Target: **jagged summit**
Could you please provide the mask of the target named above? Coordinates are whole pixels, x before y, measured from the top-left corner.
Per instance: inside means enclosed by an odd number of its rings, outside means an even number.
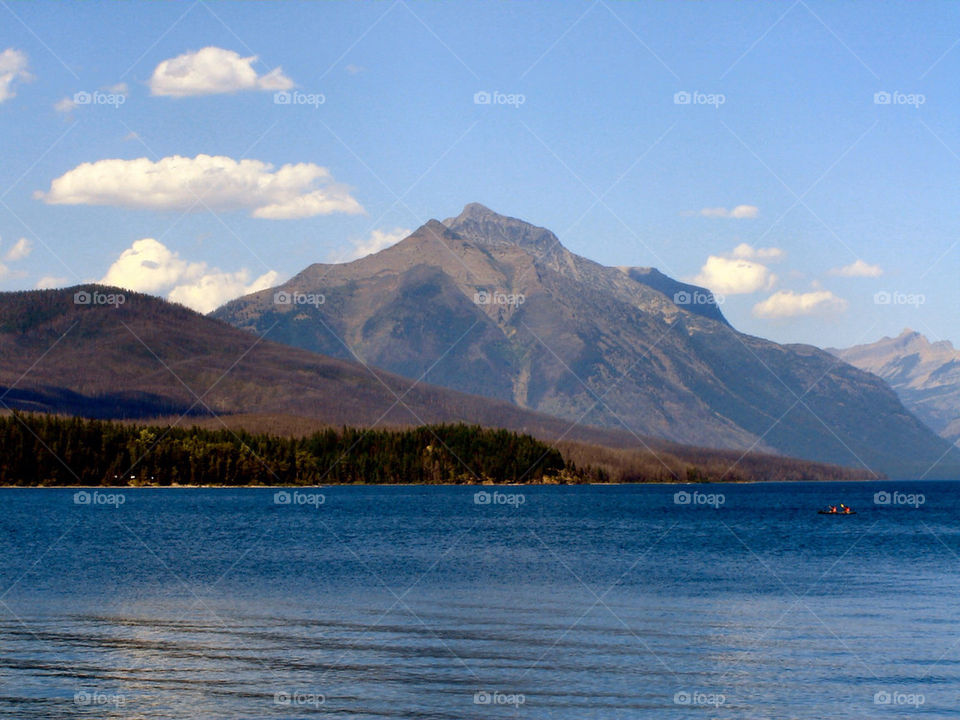
[[[499,214],[479,203],[474,202],[466,205],[457,217],[444,220],[443,225],[469,241],[481,244],[509,243],[538,254],[562,247],[556,235],[548,230],[519,219]]]
[[[830,349],[834,354],[853,365],[873,373],[886,380],[898,394],[908,408],[943,437],[953,442],[960,441],[960,354],[948,339],[932,342],[924,335],[907,327],[896,338],[884,337],[876,342],[843,349]]]

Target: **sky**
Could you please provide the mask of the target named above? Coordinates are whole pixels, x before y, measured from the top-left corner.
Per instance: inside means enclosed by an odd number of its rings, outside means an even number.
[[[960,341],[960,213],[953,195],[960,179],[960,6],[954,3],[686,2],[382,2],[359,3],[0,3],[0,291],[103,281],[167,297],[205,312],[240,294],[279,284],[313,262],[344,262],[388,246],[426,221],[455,215],[471,201],[552,229],[568,249],[609,266],[648,266],[712,289],[735,328],[778,341],[847,347],[913,328],[936,340]]]

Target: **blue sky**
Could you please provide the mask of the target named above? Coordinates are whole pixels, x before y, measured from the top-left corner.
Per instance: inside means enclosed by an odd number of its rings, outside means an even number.
[[[471,200],[551,228],[569,249],[608,265],[652,265],[680,279],[705,281],[724,298],[724,311],[738,329],[780,341],[849,346],[912,327],[935,339],[960,340],[958,269],[960,262],[960,214],[953,196],[960,174],[959,5],[932,3],[401,3],[377,3],[95,4],[10,3],[0,7],[0,201],[0,290],[109,279],[205,308],[240,292],[284,280],[312,262],[343,260],[380,246],[433,217],[443,219]],[[208,193],[200,180],[214,170],[223,182]],[[500,93],[489,105],[475,102],[477,92]]]

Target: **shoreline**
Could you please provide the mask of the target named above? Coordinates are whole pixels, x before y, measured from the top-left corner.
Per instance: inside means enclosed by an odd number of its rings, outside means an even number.
[[[635,482],[579,483],[471,484],[449,483],[359,483],[320,485],[237,485],[211,484],[135,485],[0,485],[0,489],[96,490],[112,491],[117,490],[217,489],[312,490],[357,487],[393,487],[397,488],[410,487],[458,487],[478,489],[490,488],[575,487],[667,486],[680,486],[689,487],[735,485],[822,484],[847,483],[851,484],[927,482],[950,482],[950,480],[938,479],[926,479],[798,480],[763,480],[680,482]]]

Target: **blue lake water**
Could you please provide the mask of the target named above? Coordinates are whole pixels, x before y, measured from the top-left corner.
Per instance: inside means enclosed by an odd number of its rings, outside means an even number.
[[[499,488],[496,498],[469,487],[339,487],[306,490],[276,498],[273,489],[125,489],[75,498],[75,490],[0,489],[0,717],[23,718],[516,718],[797,718],[960,717],[960,485],[911,483]],[[859,511],[851,517],[817,516],[818,506],[843,501]],[[875,504],[874,493],[900,491],[888,504]],[[722,494],[722,498],[679,496],[677,491]]]

